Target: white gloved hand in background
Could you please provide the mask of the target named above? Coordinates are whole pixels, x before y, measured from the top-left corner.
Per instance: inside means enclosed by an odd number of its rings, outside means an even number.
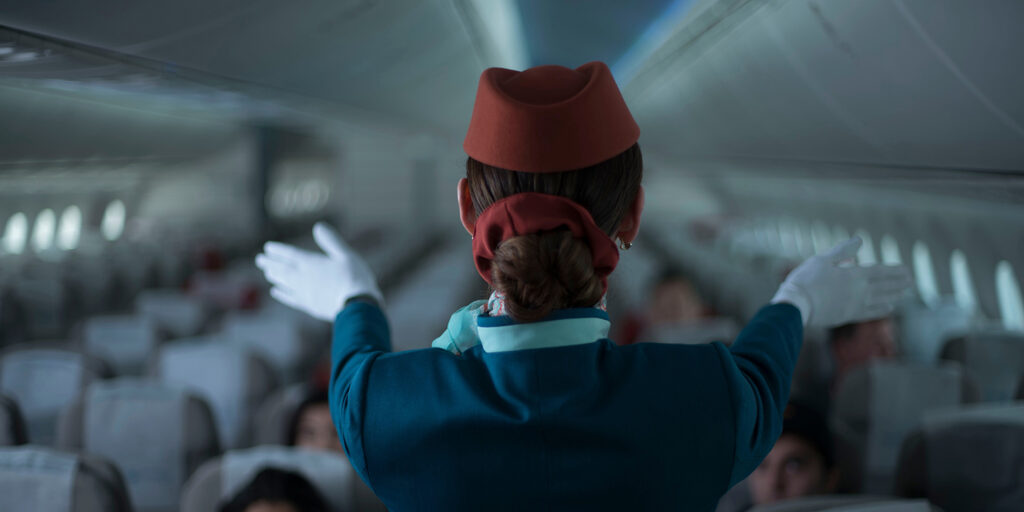
[[[320,222],[313,227],[313,236],[317,244],[327,255],[308,251],[289,245],[276,242],[267,242],[264,247],[264,253],[257,255],[255,262],[273,287],[270,291],[271,296],[284,304],[307,313],[316,318],[332,322],[350,298],[366,295],[372,297],[383,307],[383,296],[370,269],[363,259],[343,241],[327,224]]]
[[[863,242],[859,237],[853,237],[825,253],[810,257],[789,274],[772,299],[772,303],[787,302],[797,307],[800,311],[805,325],[820,327],[831,327],[848,323],[880,318],[892,312],[894,304],[911,284],[910,272],[902,265],[880,265],[864,266],[839,264],[853,261]]]

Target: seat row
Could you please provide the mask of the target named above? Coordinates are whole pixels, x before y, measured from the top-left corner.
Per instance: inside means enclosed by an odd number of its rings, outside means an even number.
[[[363,486],[344,455],[278,446],[264,446],[228,452],[203,463],[190,475],[178,492],[155,492],[132,481],[134,468],[122,469],[108,458],[86,452],[59,450],[47,447],[29,445],[14,447],[0,447],[0,510],[33,510],[59,512],[160,512],[165,511],[216,512],[221,504],[240,490],[263,468],[276,468],[299,473],[314,485],[327,500],[334,511],[374,511],[383,509],[370,490]]]

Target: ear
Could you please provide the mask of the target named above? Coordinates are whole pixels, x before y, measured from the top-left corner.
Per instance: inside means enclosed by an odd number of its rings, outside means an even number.
[[[461,178],[457,186],[457,195],[460,213],[460,218],[464,227],[471,236],[475,236],[475,224],[477,219],[477,215],[473,204],[469,189],[468,180],[465,178]]]
[[[645,199],[644,189],[641,185],[638,190],[636,198],[621,222],[616,234],[618,238],[625,242],[632,242],[636,237],[639,231],[640,221]]]

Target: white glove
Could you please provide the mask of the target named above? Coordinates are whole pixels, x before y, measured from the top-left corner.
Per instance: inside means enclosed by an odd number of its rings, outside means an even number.
[[[910,272],[902,265],[875,265],[871,266],[841,265],[841,263],[852,262],[863,242],[859,237],[855,237],[838,245],[828,252],[809,258],[789,274],[772,299],[771,303],[788,302],[800,310],[804,324],[820,327],[831,327],[848,323],[884,317],[893,310],[894,304],[911,284]]]
[[[286,305],[307,313],[316,318],[332,322],[348,300],[361,295],[371,296],[383,307],[383,296],[369,267],[360,256],[343,242],[327,224],[320,222],[313,227],[314,240],[327,255],[306,251],[293,246],[276,242],[267,242],[264,247],[264,253],[257,255],[255,262],[273,287],[270,291],[271,296]]]

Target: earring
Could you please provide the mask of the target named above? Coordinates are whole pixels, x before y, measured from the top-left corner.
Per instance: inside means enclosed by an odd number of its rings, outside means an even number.
[[[631,242],[624,241],[620,237],[618,246],[623,250],[628,250],[631,248],[632,244]]]

